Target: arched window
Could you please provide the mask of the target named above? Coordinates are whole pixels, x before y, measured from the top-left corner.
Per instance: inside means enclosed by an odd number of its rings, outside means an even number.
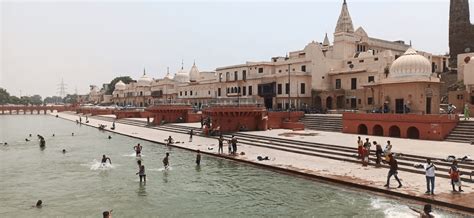
[[[360,124],[358,127],[358,134],[366,135],[368,134],[368,130],[366,125],[364,124]]]
[[[415,127],[409,127],[407,130],[407,137],[411,139],[419,139],[420,135],[419,130]]]
[[[392,137],[401,137],[400,130],[401,129],[397,126],[391,126],[389,129],[389,136]]]
[[[384,132],[383,131],[383,127],[380,125],[375,125],[373,128],[373,135],[378,136],[383,136]]]

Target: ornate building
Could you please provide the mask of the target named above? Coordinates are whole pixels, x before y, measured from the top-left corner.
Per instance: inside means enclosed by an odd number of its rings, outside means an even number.
[[[225,103],[247,102],[265,105],[268,109],[288,109],[288,108],[325,110],[342,109],[372,110],[381,107],[385,102],[395,112],[399,112],[400,102],[394,99],[404,98],[403,104],[412,104],[413,111],[422,112],[436,112],[435,104],[439,104],[439,94],[424,85],[439,82],[435,75],[443,71],[448,58],[410,49],[409,45],[400,40],[390,41],[371,37],[361,26],[355,29],[348,8],[348,4],[344,1],[334,32],[332,45],[327,34],[321,42],[310,42],[301,50],[289,52],[286,56],[272,57],[269,61],[251,62],[236,65],[220,67],[211,72],[200,72],[195,63],[188,72],[182,67],[172,78],[169,73],[162,79],[150,79],[145,74],[135,83],[126,84],[118,82],[115,87],[111,100],[118,105],[148,106],[153,103],[178,102],[190,104],[200,107],[214,102]],[[399,84],[414,84],[422,84],[417,92],[410,96],[395,96],[398,90],[384,87],[404,87]],[[432,95],[432,109],[427,110],[426,95]],[[410,63],[395,61],[400,57]],[[388,95],[393,101],[387,100]]]

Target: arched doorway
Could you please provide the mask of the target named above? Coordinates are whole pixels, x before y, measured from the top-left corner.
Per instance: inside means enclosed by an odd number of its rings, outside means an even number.
[[[326,98],[326,107],[328,110],[332,109],[332,104],[333,106],[332,99],[333,101],[332,96],[331,98],[330,96]]]
[[[364,124],[360,124],[358,127],[358,134],[360,134],[367,135],[368,133],[368,129],[366,125]]]
[[[322,100],[320,96],[316,96],[314,100],[314,108],[318,109],[318,110],[322,109]]]
[[[401,129],[397,126],[391,126],[389,129],[389,136],[392,137],[401,137],[400,130]]]
[[[407,137],[411,139],[419,139],[419,130],[415,127],[409,127],[407,130]]]
[[[373,135],[378,136],[383,136],[384,132],[383,131],[383,127],[380,125],[375,125],[373,128]]]

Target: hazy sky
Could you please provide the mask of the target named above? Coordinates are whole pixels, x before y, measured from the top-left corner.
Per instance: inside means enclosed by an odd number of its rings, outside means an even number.
[[[62,77],[67,85],[67,93],[74,93],[76,88],[81,95],[87,93],[90,84],[101,85],[120,75],[129,75],[135,78],[141,76],[144,67],[150,77],[159,78],[165,76],[167,65],[173,74],[180,68],[182,58],[188,71],[194,60],[200,70],[213,70],[218,67],[243,63],[247,61],[269,60],[273,56],[283,56],[289,51],[301,49],[312,40],[322,41],[326,31],[331,39],[341,8],[342,0],[321,1],[268,1],[252,2],[248,1],[166,2],[147,1],[141,2],[112,1],[38,2],[1,2],[0,87],[6,88],[11,94],[39,94],[45,96],[55,95]],[[362,26],[370,36],[390,40],[412,40],[414,48],[442,55],[448,51],[448,30],[449,0],[376,0],[347,0],[355,28]],[[474,13],[474,4],[471,0],[471,18]]]

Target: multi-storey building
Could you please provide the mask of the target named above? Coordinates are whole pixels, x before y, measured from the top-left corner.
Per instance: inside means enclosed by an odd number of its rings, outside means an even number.
[[[333,35],[334,39],[332,45],[327,34],[321,42],[310,42],[301,50],[290,52],[286,56],[273,57],[269,61],[253,62],[229,66],[219,67],[213,72],[200,72],[194,63],[189,72],[185,71],[183,66],[172,78],[169,73],[162,79],[152,79],[144,75],[135,82],[128,84],[121,82],[116,84],[111,100],[118,105],[148,106],[154,102],[179,102],[191,104],[199,107],[213,102],[226,103],[253,102],[265,105],[268,109],[311,108],[322,110],[339,109],[356,109],[367,110],[380,107],[385,101],[376,101],[371,97],[367,97],[367,90],[369,86],[376,84],[383,84],[383,80],[388,79],[391,73],[390,68],[393,62],[405,53],[412,46],[400,40],[389,41],[370,37],[361,26],[355,30],[351,18],[346,1],[344,1],[336,27]],[[427,60],[423,64],[430,63],[430,73],[440,73],[446,70],[447,57],[434,55],[424,52],[414,52]]]

